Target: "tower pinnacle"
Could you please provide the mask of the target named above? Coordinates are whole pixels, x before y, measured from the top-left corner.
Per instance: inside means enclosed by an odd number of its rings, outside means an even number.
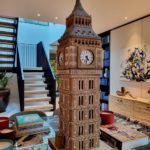
[[[76,3],[72,12],[69,17],[73,16],[71,15],[78,16],[89,16],[87,12],[86,12],[82,6],[81,2],[79,1],[81,0],[76,0]]]

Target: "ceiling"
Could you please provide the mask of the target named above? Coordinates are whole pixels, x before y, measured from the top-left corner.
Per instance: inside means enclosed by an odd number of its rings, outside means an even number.
[[[150,0],[81,0],[81,2],[86,11],[92,16],[93,26],[94,30],[98,33],[100,33],[106,31],[115,27],[136,19],[145,15],[150,14]],[[30,19],[40,20],[64,24],[65,22],[65,18],[70,14],[73,9],[75,2],[75,0],[0,0],[0,15],[22,17]],[[38,17],[37,15],[39,12],[40,16]],[[124,18],[127,17],[126,19]]]

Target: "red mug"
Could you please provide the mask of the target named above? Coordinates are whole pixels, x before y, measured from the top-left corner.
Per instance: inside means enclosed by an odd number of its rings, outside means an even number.
[[[111,111],[101,111],[100,114],[101,120],[101,124],[104,125],[110,125],[114,124],[114,113]]]
[[[0,117],[0,130],[4,130],[3,129],[9,128],[9,118],[7,117]]]

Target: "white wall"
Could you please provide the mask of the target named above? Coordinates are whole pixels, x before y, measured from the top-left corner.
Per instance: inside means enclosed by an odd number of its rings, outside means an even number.
[[[51,23],[50,22],[48,26],[45,26],[33,24],[23,22],[19,22],[18,39],[18,43],[36,44],[42,41],[43,41],[46,52],[48,57],[49,57],[50,44],[57,40],[61,37],[65,30],[65,25]]]
[[[138,21],[133,23],[111,31],[111,48],[110,73],[110,94],[115,94],[118,89],[119,91],[122,86],[126,87],[127,90],[131,91],[132,94],[138,97],[141,97],[150,99],[150,95],[146,93],[150,87],[150,82],[148,83],[132,81],[125,81],[121,80],[120,75],[121,75],[120,70],[121,72],[121,64],[124,59],[126,54],[125,54],[128,49],[137,47],[142,48],[145,44],[147,48],[150,47],[149,42],[150,44],[150,17],[143,20]],[[150,55],[150,53],[147,54]]]

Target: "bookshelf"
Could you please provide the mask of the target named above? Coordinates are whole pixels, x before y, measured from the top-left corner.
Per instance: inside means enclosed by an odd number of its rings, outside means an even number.
[[[107,32],[99,34],[100,38],[101,36],[102,43],[102,47],[104,51],[103,64],[102,76],[100,78],[100,91],[101,89],[100,98],[100,105],[101,103],[100,108],[102,110],[108,110],[108,98],[110,91],[110,87],[109,89],[110,83],[110,31],[107,31]]]

